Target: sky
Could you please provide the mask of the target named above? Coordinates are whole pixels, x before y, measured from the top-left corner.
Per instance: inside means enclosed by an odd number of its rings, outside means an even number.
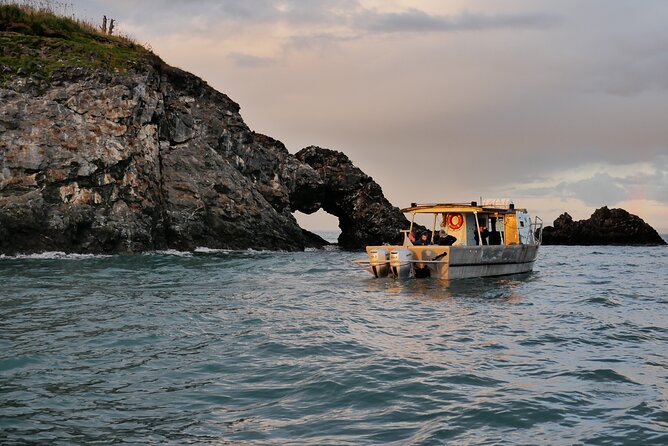
[[[661,232],[668,234],[668,2],[663,0],[257,0],[88,0],[73,0],[75,15],[100,23],[103,14],[116,20],[118,30],[148,45],[168,63],[194,73],[239,103],[244,120],[254,130],[281,140],[292,154],[311,144],[341,151],[378,183],[391,203],[402,208],[413,202],[442,202],[508,198],[549,224],[564,211],[581,220],[601,206],[621,207],[641,217]],[[297,218],[306,229],[336,229],[337,219],[323,214]]]

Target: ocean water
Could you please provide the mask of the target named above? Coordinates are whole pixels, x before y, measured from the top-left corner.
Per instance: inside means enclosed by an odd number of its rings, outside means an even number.
[[[375,279],[349,262],[362,254],[329,250],[298,253],[200,251],[193,253],[165,252],[134,256],[70,256],[54,253],[18,258],[0,257],[0,444],[84,444],[417,445],[546,444],[639,445],[668,445],[668,248],[544,246],[533,273],[519,276],[458,281]]]

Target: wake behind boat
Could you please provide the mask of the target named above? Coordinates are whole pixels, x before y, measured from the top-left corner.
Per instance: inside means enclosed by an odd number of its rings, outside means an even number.
[[[376,278],[388,277],[401,278],[417,277],[434,277],[442,279],[453,279],[516,274],[532,271],[541,242],[543,225],[542,221],[538,216],[532,221],[526,209],[515,208],[512,202],[497,200],[480,203],[474,202],[469,203],[413,204],[401,211],[411,215],[410,229],[404,231],[403,245],[366,246],[368,259],[352,262],[365,267]],[[414,233],[416,216],[423,214],[433,214],[432,230],[421,235],[421,239]]]

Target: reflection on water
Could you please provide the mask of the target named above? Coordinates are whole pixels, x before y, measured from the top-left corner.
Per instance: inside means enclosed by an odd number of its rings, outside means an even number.
[[[481,299],[502,299],[508,302],[518,303],[523,298],[520,287],[530,281],[535,273],[528,273],[514,276],[497,277],[470,279],[452,280],[453,281],[431,278],[424,279],[396,280],[388,277],[379,279],[370,277],[364,281],[366,292],[395,294],[430,299],[447,299],[455,297]]]

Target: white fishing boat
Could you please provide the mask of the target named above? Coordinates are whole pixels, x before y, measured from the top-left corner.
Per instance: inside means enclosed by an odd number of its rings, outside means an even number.
[[[375,278],[392,277],[396,278],[433,277],[441,279],[453,279],[516,274],[532,271],[542,239],[543,221],[537,216],[533,221],[526,209],[517,208],[509,200],[491,200],[480,202],[461,203],[413,204],[401,211],[411,216],[410,228],[404,231],[403,245],[366,246],[368,259],[353,262],[368,270]],[[423,214],[433,214],[433,223],[431,231],[424,231],[421,238],[416,233],[416,216],[424,218]]]

